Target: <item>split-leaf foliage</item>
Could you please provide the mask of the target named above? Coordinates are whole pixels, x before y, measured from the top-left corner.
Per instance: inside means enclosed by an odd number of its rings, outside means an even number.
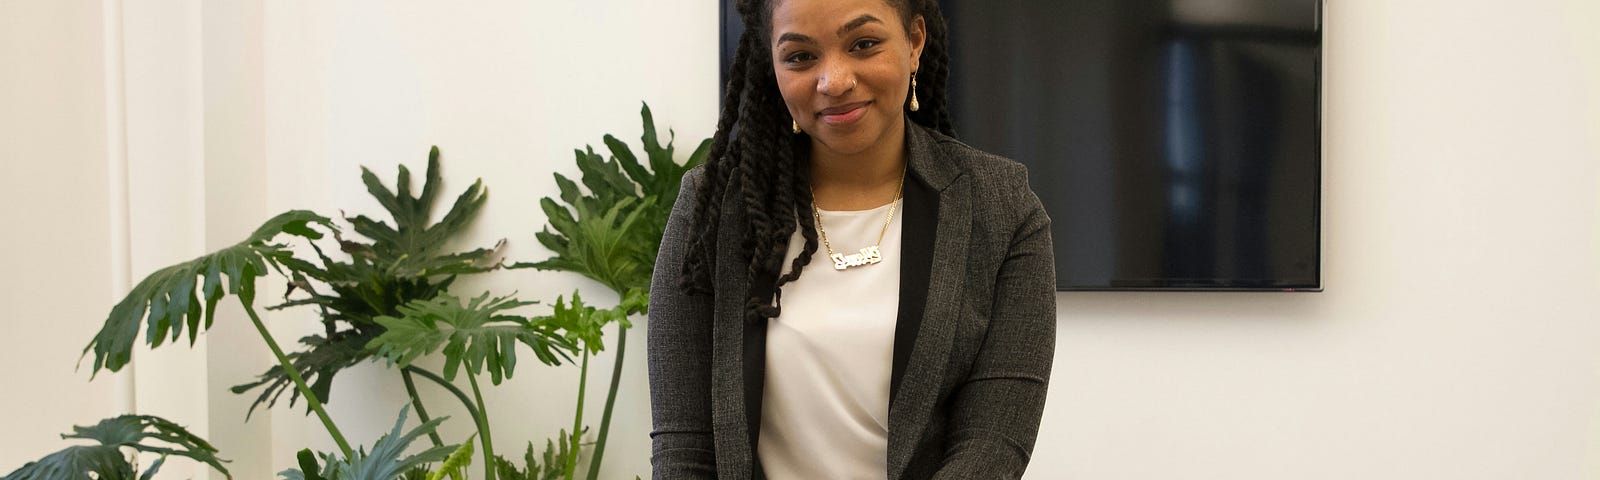
[[[674,134],[670,130],[667,145],[660,144],[650,109],[642,106],[644,164],[627,144],[608,134],[602,137],[612,156],[603,158],[590,147],[574,151],[585,193],[574,181],[558,173],[554,175],[560,193],[558,200],[546,197],[539,202],[550,224],[535,236],[541,244],[554,253],[548,260],[514,266],[574,272],[597,281],[621,295],[633,288],[648,291],[653,266],[671,209],[676,200],[684,173],[705,161],[711,145],[710,139],[703,140],[682,165],[675,162]]]
[[[523,468],[519,468],[511,461],[504,457],[496,456],[496,469],[499,480],[554,480],[562,478],[565,473],[565,467],[576,453],[571,450],[569,443],[570,437],[566,430],[562,429],[555,441],[548,440],[542,456],[535,456],[535,445],[530,441],[524,454]]]
[[[203,439],[189,432],[181,426],[159,417],[140,415],[124,415],[105,419],[92,426],[74,426],[72,434],[63,434],[62,439],[82,439],[96,441],[95,445],[72,446],[25,465],[3,478],[3,480],[45,480],[97,478],[103,480],[147,480],[153,478],[170,456],[184,457],[203,463],[232,478],[228,470],[222,465],[225,461],[216,456],[217,449]],[[135,467],[124,457],[120,449],[125,447],[138,451],[160,455],[144,472],[136,477]]]
[[[400,306],[412,301],[432,299],[446,292],[458,275],[482,273],[496,268],[496,248],[481,248],[455,253],[445,249],[464,233],[487,199],[487,192],[480,180],[461,192],[439,222],[429,224],[443,182],[439,170],[439,149],[431,149],[422,190],[413,196],[410,170],[400,165],[394,191],[387,188],[370,169],[363,168],[361,178],[369,193],[388,213],[392,224],[362,215],[345,217],[352,230],[366,240],[350,239],[336,234],[340,251],[348,255],[348,259],[334,259],[313,243],[317,264],[297,259],[287,264],[291,273],[291,293],[300,295],[268,309],[275,310],[300,306],[315,306],[321,315],[324,333],[300,338],[301,350],[287,354],[294,366],[311,384],[311,389],[322,401],[330,401],[333,378],[340,371],[373,358],[375,351],[368,345],[387,329],[376,318],[401,315]],[[272,366],[255,381],[233,387],[232,392],[239,393],[261,388],[250,410],[265,404],[270,408],[284,392],[289,392],[291,404],[299,397],[281,366]]]
[[[402,433],[409,407],[403,407],[391,431],[379,438],[369,453],[363,448],[344,458],[334,453],[313,454],[309,449],[301,450],[297,456],[300,468],[292,468],[278,473],[286,480],[389,480],[402,477],[425,464],[446,460],[459,445],[446,445],[433,447],[411,456],[403,456],[408,447],[418,438],[435,430],[448,416],[432,419],[409,431]]]
[[[584,345],[580,385],[587,379],[587,356],[604,349],[599,331],[608,323],[617,323],[616,358],[587,478],[596,480],[603,462],[612,410],[615,403],[626,347],[626,332],[631,326],[627,315],[646,313],[649,287],[657,253],[684,174],[704,162],[709,154],[711,139],[702,140],[683,165],[675,162],[674,133],[669,130],[668,142],[662,146],[648,104],[641,108],[643,132],[641,139],[645,155],[643,163],[627,144],[608,134],[602,138],[611,155],[604,158],[589,146],[574,151],[583,186],[558,173],[554,175],[559,191],[559,199],[545,198],[539,203],[550,224],[535,236],[554,255],[543,261],[512,266],[574,272],[594,280],[616,292],[622,303],[618,308],[599,310],[596,316],[568,316],[572,324],[563,326]],[[584,397],[580,391],[573,429],[581,428]],[[566,479],[573,479],[577,462],[569,458],[564,474]],[[568,440],[569,450],[579,450],[577,438]],[[574,292],[574,304],[581,304]]]
[[[281,271],[284,265],[298,262],[287,244],[270,243],[282,233],[314,240],[324,236],[309,226],[315,224],[332,229],[332,220],[309,211],[296,210],[281,214],[267,221],[244,240],[234,245],[194,259],[158,270],[139,282],[113,309],[99,332],[83,350],[84,357],[93,350],[92,373],[102,370],[119,371],[131,360],[132,348],[140,332],[141,319],[146,328],[146,340],[152,348],[160,347],[166,340],[178,341],[187,326],[190,345],[194,344],[200,331],[211,328],[217,303],[227,293],[253,300],[255,293],[255,280],[273,270]]]
[[[516,346],[520,343],[531,349],[539,360],[550,365],[558,365],[557,355],[566,356],[565,350],[576,349],[556,325],[544,318],[529,318],[503,313],[509,310],[536,303],[517,300],[509,295],[490,299],[486,292],[464,305],[456,296],[442,294],[432,299],[413,301],[399,307],[400,317],[381,316],[374,319],[387,330],[369,344],[380,357],[387,358],[391,364],[407,366],[423,355],[442,350],[445,356],[443,375],[446,380],[454,380],[458,372],[464,367],[471,376],[487,372],[495,385],[512,376],[517,361]]]
[[[554,365],[582,353],[585,376],[588,356],[605,349],[601,330],[608,324],[619,325],[616,368],[620,369],[629,315],[645,313],[653,262],[684,172],[705,161],[711,141],[701,142],[684,165],[675,163],[671,131],[666,145],[660,144],[649,107],[642,108],[644,161],[613,135],[603,137],[612,156],[603,159],[591,146],[575,152],[583,186],[557,173],[558,199],[540,200],[550,224],[535,237],[554,254],[546,260],[513,267],[571,271],[602,283],[619,294],[619,305],[608,310],[587,306],[575,291],[569,303],[559,296],[550,315],[524,318],[505,311],[535,303],[484,294],[465,304],[447,292],[457,276],[496,270],[499,246],[448,252],[488,198],[480,180],[463,191],[439,221],[430,223],[441,187],[438,148],[431,149],[423,188],[413,196],[410,172],[402,165],[393,191],[364,167],[362,183],[389,215],[387,222],[362,215],[343,217],[348,229],[317,213],[299,210],[275,216],[238,244],[158,271],[143,280],[113,309],[102,330],[83,351],[94,352],[92,372],[120,370],[132,360],[132,348],[142,330],[151,349],[181,339],[186,328],[191,346],[213,323],[218,301],[227,294],[237,295],[269,345],[274,343],[254,313],[255,281],[271,272],[286,278],[289,294],[271,310],[308,306],[318,309],[324,332],[299,339],[300,350],[278,355],[280,362],[249,383],[232,387],[235,394],[260,389],[251,407],[273,406],[286,390],[292,404],[305,395],[327,402],[336,373],[379,356],[438,382],[438,378],[410,364],[421,355],[442,350],[446,358],[445,383],[464,368],[471,377],[486,372],[495,385],[514,373],[517,343],[529,347],[542,363]],[[459,448],[442,445],[434,431],[442,419],[424,419],[423,426],[401,435],[407,412],[369,452],[349,449],[316,402],[309,402],[341,445],[343,456],[301,451],[300,468],[281,472],[290,479],[417,479],[460,474],[472,449],[470,440]],[[580,444],[582,400],[580,393],[574,436],[563,430],[538,458],[530,441],[522,468],[493,453],[484,404],[465,406],[477,418],[489,476],[512,480],[571,478],[581,446],[596,445],[589,478],[597,475],[620,372],[614,372],[598,442]],[[109,442],[99,447],[73,447],[28,465],[3,480],[73,478],[36,472],[53,465],[66,465],[107,478],[133,478],[134,470]],[[178,448],[149,447],[162,455],[140,479],[151,477],[169,455],[188,456],[224,471],[212,447],[173,424],[152,421],[150,427],[174,436],[148,436],[179,442]],[[435,448],[402,459],[404,448],[421,435],[430,435]],[[293,246],[277,240],[299,238],[315,257],[297,258]],[[330,255],[318,241],[331,232],[342,255]],[[453,450],[460,458],[435,473],[428,464],[446,459]],[[284,364],[310,383],[296,386]]]

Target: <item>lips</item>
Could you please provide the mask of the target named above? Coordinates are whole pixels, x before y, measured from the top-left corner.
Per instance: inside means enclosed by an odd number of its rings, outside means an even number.
[[[832,125],[838,125],[853,122],[862,117],[867,111],[867,106],[872,102],[857,102],[824,109],[818,112],[824,123]]]

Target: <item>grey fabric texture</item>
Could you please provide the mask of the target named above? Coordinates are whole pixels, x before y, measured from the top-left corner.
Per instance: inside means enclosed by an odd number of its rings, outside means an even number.
[[[1049,217],[1029,185],[1024,165],[973,148],[907,121],[908,181],[920,181],[938,193],[937,219],[924,314],[901,383],[890,404],[888,479],[1019,479],[1029,462],[1046,398],[1055,340],[1055,276]],[[652,459],[654,479],[751,479],[755,455],[746,434],[750,419],[745,419],[741,306],[750,286],[742,262],[731,258],[731,248],[719,249],[713,298],[682,295],[677,283],[687,245],[689,222],[702,172],[698,167],[686,174],[657,258],[650,299],[647,348],[653,420]],[[744,218],[736,207],[723,210],[722,225],[738,225]],[[718,233],[719,245],[738,245],[739,235],[728,227]],[[827,452],[816,452],[818,462],[827,462]],[[815,260],[809,268],[827,267]]]

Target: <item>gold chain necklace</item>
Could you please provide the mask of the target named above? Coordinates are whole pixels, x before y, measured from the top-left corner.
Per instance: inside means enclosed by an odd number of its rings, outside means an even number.
[[[879,247],[894,216],[898,200],[902,197],[905,173],[903,169],[896,195],[895,200],[891,202],[888,214],[880,231],[879,238],[875,244],[861,248],[858,252],[849,255],[833,252],[820,218],[820,210],[813,200],[813,209],[815,226],[830,258],[834,264],[834,268],[841,271],[851,267],[873,265],[881,262],[881,252]]]

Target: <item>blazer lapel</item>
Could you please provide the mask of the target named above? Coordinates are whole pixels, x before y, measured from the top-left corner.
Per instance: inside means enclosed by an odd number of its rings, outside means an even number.
[[[905,183],[902,213],[902,232],[901,265],[896,326],[893,342],[893,357],[890,394],[891,400],[899,391],[924,314],[938,218],[938,193],[916,175]]]
[[[908,120],[909,170],[917,182],[907,182],[903,239],[928,239],[905,243],[900,296],[900,311],[896,329],[889,415],[888,478],[897,479],[905,471],[936,405],[953,337],[953,321],[958,311],[965,274],[964,264],[956,259],[963,258],[967,250],[971,217],[970,191],[960,169],[941,154],[933,135]]]

